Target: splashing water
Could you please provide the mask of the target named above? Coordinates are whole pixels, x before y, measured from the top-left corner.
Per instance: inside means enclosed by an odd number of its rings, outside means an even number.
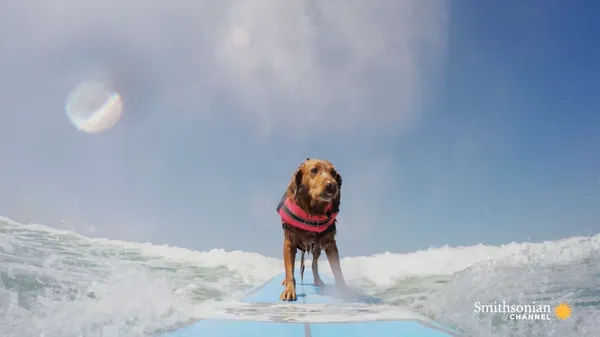
[[[600,235],[540,243],[513,243],[497,247],[481,245],[454,248],[448,247],[434,248],[409,254],[386,253],[372,256],[344,258],[342,264],[349,283],[367,293],[384,299],[386,303],[380,307],[306,306],[283,304],[259,307],[237,302],[230,296],[253,287],[282,272],[282,260],[251,253],[216,250],[199,252],[173,247],[88,238],[69,231],[61,231],[38,225],[24,225],[0,218],[0,337],[145,336],[203,317],[212,317],[277,320],[275,313],[303,321],[386,319],[416,315],[425,316],[473,336],[571,336],[575,337],[596,336],[600,328]],[[565,321],[509,321],[506,314],[474,313],[474,304],[478,301],[482,303],[505,302],[519,304],[535,302],[553,306],[564,301],[573,307],[573,316]],[[328,272],[327,261],[323,260],[323,273]]]

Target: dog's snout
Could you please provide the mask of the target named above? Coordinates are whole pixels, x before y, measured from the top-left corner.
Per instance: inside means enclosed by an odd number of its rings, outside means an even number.
[[[337,184],[331,182],[327,184],[325,188],[326,192],[329,193],[333,194],[334,193],[337,191]]]

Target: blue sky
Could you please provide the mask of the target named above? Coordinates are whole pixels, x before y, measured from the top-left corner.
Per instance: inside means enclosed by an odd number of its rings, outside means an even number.
[[[600,48],[600,4],[590,1],[577,3],[504,1],[454,2],[427,0],[394,0],[306,2],[290,1],[175,1],[149,5],[140,0],[126,2],[61,0],[52,2],[5,2],[0,5],[0,42],[4,49],[0,64],[0,214],[24,223],[33,222],[97,237],[174,245],[199,250],[222,248],[280,256],[282,234],[275,207],[294,169],[307,157],[329,158],[344,177],[338,241],[343,255],[361,255],[385,252],[408,252],[443,245],[503,244],[513,241],[539,241],[597,233],[600,228]],[[78,132],[64,114],[65,97],[80,80],[93,79],[99,73],[110,76],[110,84],[124,97],[124,117],[114,129],[95,135]],[[243,29],[251,41],[246,48],[232,43],[231,31]]]

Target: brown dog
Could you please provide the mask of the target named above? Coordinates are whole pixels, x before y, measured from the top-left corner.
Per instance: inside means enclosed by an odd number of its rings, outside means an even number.
[[[281,217],[284,234],[283,252],[285,271],[285,278],[282,284],[286,287],[279,299],[286,301],[292,301],[297,299],[295,286],[294,267],[297,250],[300,249],[302,253],[301,264],[301,276],[304,269],[304,255],[306,251],[313,255],[312,268],[315,283],[318,287],[325,285],[318,274],[318,259],[323,248],[326,254],[335,278],[336,285],[342,290],[346,290],[346,285],[341,269],[339,256],[335,238],[336,232],[336,217],[339,211],[341,195],[342,178],[329,161],[324,160],[307,158],[305,162],[296,170],[277,210]]]

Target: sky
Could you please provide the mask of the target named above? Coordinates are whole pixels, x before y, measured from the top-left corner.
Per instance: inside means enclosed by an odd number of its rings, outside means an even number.
[[[0,214],[22,223],[35,223],[96,237],[170,245],[197,250],[223,249],[249,251],[280,257],[283,234],[275,208],[293,172],[306,157],[331,160],[343,177],[341,213],[338,218],[338,244],[343,257],[389,252],[405,253],[432,247],[552,240],[600,232],[600,20],[600,2],[531,1],[355,0],[312,1],[248,0],[198,1],[32,0],[0,2]],[[122,96],[124,111],[119,124],[104,133],[90,134],[77,130],[65,114],[65,100],[70,90],[82,81],[101,79]]]

